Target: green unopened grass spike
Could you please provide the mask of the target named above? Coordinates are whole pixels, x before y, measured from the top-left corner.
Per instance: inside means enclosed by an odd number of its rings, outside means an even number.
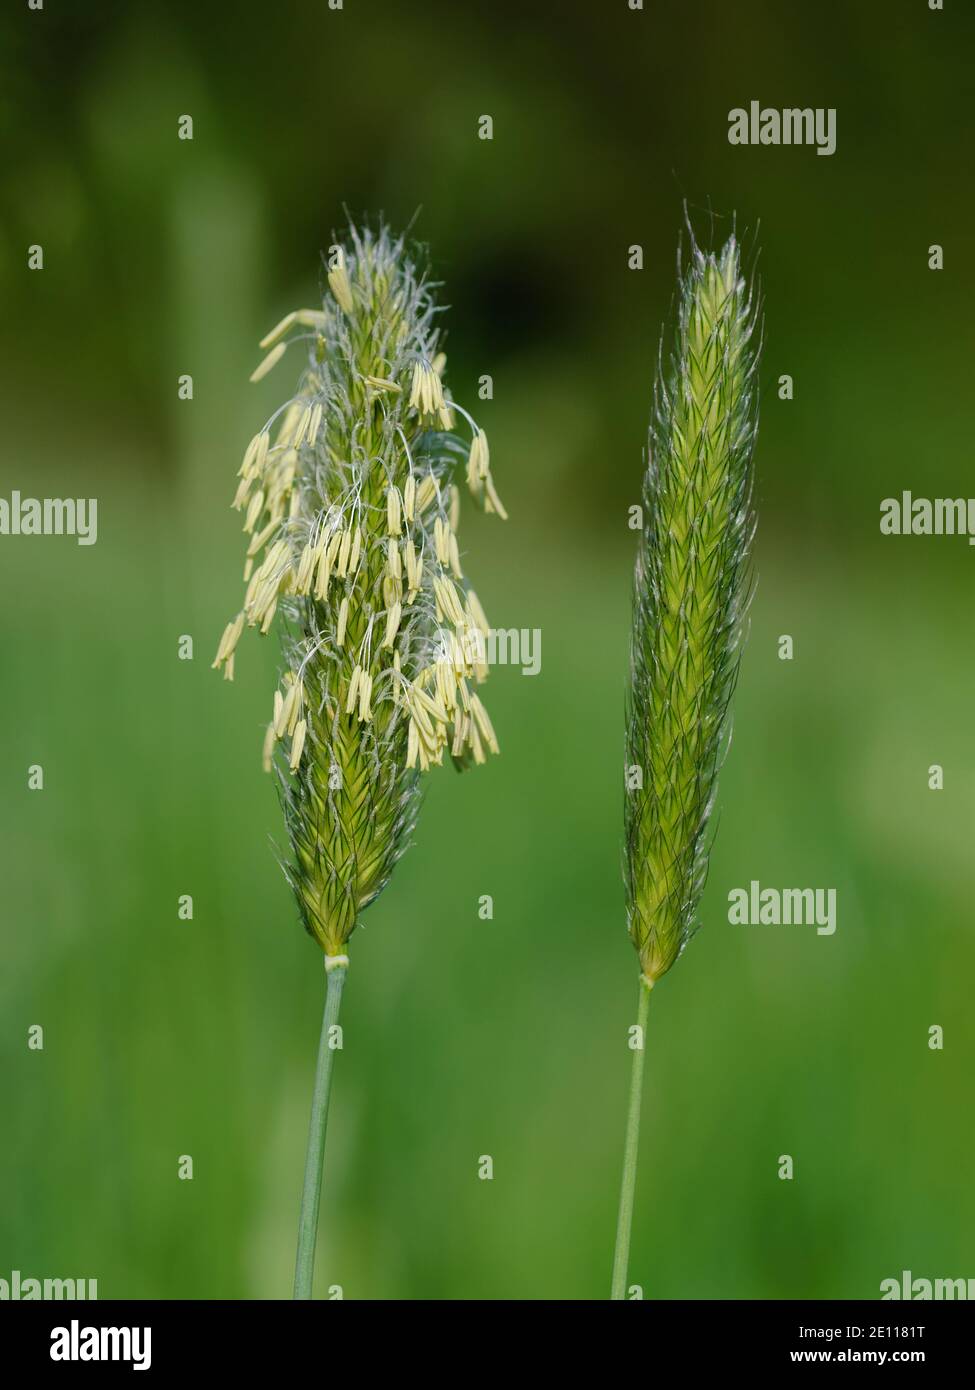
[[[752,507],[752,458],[757,430],[757,373],[760,333],[757,297],[742,271],[738,242],[733,234],[717,253],[703,251],[692,238],[686,262],[680,264],[676,338],[668,364],[661,358],[655,388],[643,492],[643,527],[636,556],[626,738],[625,859],[628,929],[640,962],[640,1049],[635,1052],[612,1291],[613,1298],[624,1297],[634,1192],[643,1068],[642,1047],[650,990],[677,960],[693,933],[707,871],[710,828],[718,772],[727,737],[748,595],[748,557],[754,526]]]

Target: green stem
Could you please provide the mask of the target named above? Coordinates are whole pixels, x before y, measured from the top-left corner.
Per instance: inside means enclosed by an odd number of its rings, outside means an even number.
[[[638,1013],[641,1047],[632,1049],[632,1069],[625,1141],[623,1171],[612,1279],[611,1300],[623,1300],[625,1296],[637,1167],[647,1025],[651,988],[641,974]]]
[[[347,969],[345,964],[336,964],[330,968],[326,965],[326,995],[314,1086],[300,1215],[293,1298],[307,1300],[312,1298],[312,1291],[315,1251],[323,1176],[324,1154],[332,1073],[335,1049],[330,1044],[332,1027],[337,1024],[342,991]]]

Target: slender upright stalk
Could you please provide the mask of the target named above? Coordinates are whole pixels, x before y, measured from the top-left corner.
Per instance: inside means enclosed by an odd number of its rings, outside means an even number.
[[[324,1155],[334,1055],[331,1030],[338,1022],[342,990],[347,970],[347,959],[343,957],[326,957],[326,995],[314,1086],[301,1205],[293,1298],[308,1301],[312,1296],[315,1251],[323,1176]]]
[[[640,1046],[633,1049],[629,1103],[626,1127],[622,1181],[619,1207],[611,1293],[612,1300],[623,1300],[625,1295],[637,1168],[647,1026],[651,987],[642,975],[639,988],[638,1021]]]

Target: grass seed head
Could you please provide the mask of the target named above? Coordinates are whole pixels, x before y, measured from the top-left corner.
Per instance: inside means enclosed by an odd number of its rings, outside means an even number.
[[[751,463],[757,428],[757,367],[760,335],[757,302],[741,269],[738,243],[733,235],[718,254],[703,252],[692,240],[686,264],[679,263],[679,300],[675,343],[668,369],[658,368],[644,485],[644,521],[635,568],[634,605],[625,761],[640,777],[628,777],[625,807],[625,862],[629,932],[649,985],[670,969],[692,934],[707,870],[710,818],[727,730],[729,705],[737,674],[743,620],[747,604],[747,560],[754,524],[751,508]]]
[[[214,663],[232,680],[235,650],[246,625],[266,634],[277,619],[286,664],[264,741],[264,767],[276,769],[293,853],[285,868],[306,926],[330,957],[341,955],[363,909],[377,897],[407,844],[417,815],[421,773],[448,757],[460,768],[499,750],[493,728],[471,685],[483,679],[483,609],[463,578],[457,536],[459,499],[452,474],[474,455],[476,467],[467,471],[472,493],[485,509],[505,515],[491,477],[485,435],[448,393],[434,290],[399,237],[351,227],[345,244],[332,249],[321,308],[290,313],[260,343],[268,352],[251,379],[264,377],[293,345],[303,345],[307,361],[295,394],[279,408],[246,449],[233,506],[244,512],[247,547],[244,606],[223,633]]]

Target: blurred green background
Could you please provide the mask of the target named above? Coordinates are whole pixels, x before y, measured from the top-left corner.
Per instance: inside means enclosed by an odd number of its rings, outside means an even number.
[[[0,1274],[97,1277],[101,1297],[287,1297],[323,985],[320,952],[303,933],[271,849],[281,819],[258,755],[277,659],[271,642],[243,641],[233,686],[208,667],[240,592],[241,524],[228,505],[243,447],[288,383],[247,384],[263,331],[318,291],[320,252],[349,211],[414,224],[447,288],[450,386],[467,403],[490,372],[495,400],[479,405],[509,523],[463,513],[470,571],[495,625],[542,629],[542,674],[497,669],[488,689],[504,757],[466,777],[433,773],[415,844],[353,941],[329,1141],[317,1288],[341,1283],[347,1298],[603,1298],[608,1292],[637,971],[624,926],[621,874],[622,730],[635,502],[659,329],[669,312],[684,198],[700,237],[726,234],[731,213],[759,256],[768,317],[756,490],[758,582],[700,936],[653,997],[644,1134],[630,1277],[652,1298],[876,1297],[885,1276],[973,1276],[973,886],[972,553],[963,539],[880,537],[879,501],[887,495],[967,496],[971,489],[971,50],[975,16],[958,4],[695,3],[397,4],[390,1],[135,5],[98,1],[79,11],[9,7],[2,21],[2,494],[98,497],[99,542],[1,537],[0,821],[3,873]],[[837,150],[729,147],[727,111],[750,102],[837,107]],[[836,887],[839,929],[730,927],[726,893],[754,878],[774,887]],[[44,245],[44,271],[26,270],[26,246]],[[27,766],[44,765],[44,791],[27,791]],[[945,766],[944,791],[927,790],[930,764]],[[179,374],[193,374],[194,400],[177,400]],[[479,115],[494,116],[494,141],[477,140]],[[795,400],[778,400],[780,374],[795,376]],[[494,1181],[477,1180],[479,1155],[494,1156]],[[945,270],[926,267],[933,242],[945,245]],[[645,270],[626,268],[631,244],[644,246]],[[181,634],[194,637],[195,660],[176,659]],[[177,140],[179,115],[193,115],[194,140]],[[40,1022],[46,1046],[28,1051],[27,1028]],[[176,1178],[181,1154],[193,1155],[193,1182]],[[791,664],[776,655],[782,633],[796,641]]]

